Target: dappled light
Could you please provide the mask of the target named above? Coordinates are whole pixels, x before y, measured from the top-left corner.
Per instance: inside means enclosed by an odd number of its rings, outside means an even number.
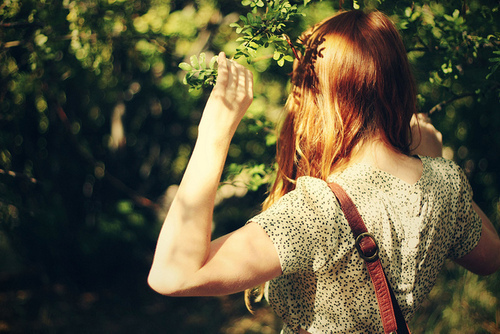
[[[380,9],[393,19],[400,30],[416,80],[419,112],[427,112],[443,135],[445,158],[456,161],[465,171],[474,189],[474,198],[499,229],[500,207],[500,33],[500,6],[498,1],[397,1],[382,0],[348,1],[276,1],[280,10],[263,11],[264,1],[63,0],[5,0],[0,6],[0,333],[169,333],[278,334],[282,324],[264,301],[256,306],[255,316],[246,311],[242,294],[213,298],[168,298],[155,294],[146,284],[158,233],[193,151],[204,106],[217,74],[217,64],[209,61],[221,51],[253,71],[255,98],[232,140],[217,196],[213,222],[214,237],[239,228],[258,211],[275,176],[276,129],[282,122],[282,110],[291,88],[291,73],[294,59],[305,51],[298,39],[310,25],[342,9]],[[499,273],[480,278],[449,262],[431,293],[410,325],[413,333],[500,333]],[[186,86],[182,80],[194,69],[204,88]],[[309,72],[324,49],[306,55],[310,61],[304,70]],[[202,62],[193,68],[193,56]],[[309,86],[317,83],[317,78],[310,78]],[[191,66],[179,69],[181,62]]]

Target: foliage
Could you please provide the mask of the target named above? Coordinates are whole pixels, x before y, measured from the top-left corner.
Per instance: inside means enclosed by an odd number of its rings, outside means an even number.
[[[190,56],[190,64],[183,62],[179,63],[179,68],[183,70],[188,72],[185,77],[183,83],[191,85],[190,90],[194,89],[198,87],[206,87],[215,84],[216,79],[217,75],[217,71],[216,66],[217,56],[212,57],[209,64],[207,69],[205,53],[201,53],[198,58],[196,55]]]
[[[148,292],[145,280],[159,226],[188,160],[196,135],[198,123],[208,92],[200,89],[186,90],[182,78],[194,88],[214,83],[216,75],[215,55],[220,51],[246,62],[255,74],[255,98],[231,145],[214,218],[214,235],[231,232],[257,211],[272,177],[276,125],[286,95],[288,79],[297,39],[305,28],[342,8],[380,9],[390,15],[400,29],[416,74],[421,112],[429,112],[444,136],[447,155],[463,166],[471,180],[478,203],[497,221],[500,209],[498,184],[500,160],[499,67],[500,62],[499,3],[494,1],[392,1],[386,0],[328,1],[198,0],[194,2],[154,0],[8,0],[0,4],[0,252],[0,332],[73,331],[76,325],[84,331],[155,332],[168,328],[175,332],[235,333],[243,329],[247,332],[276,332],[279,325],[263,307],[256,319],[246,315],[241,298],[197,299],[193,308],[191,300],[165,299]],[[412,325],[413,332],[498,332],[495,313],[498,308],[498,274],[483,280],[467,274],[450,265]],[[417,328],[425,322],[427,330]]]
[[[250,65],[252,59],[257,57],[257,50],[260,48],[267,48],[272,45],[274,49],[273,58],[279,66],[283,66],[285,61],[292,62],[294,58],[289,54],[292,49],[297,57],[295,48],[286,32],[293,23],[296,22],[297,16],[304,15],[298,12],[299,9],[297,4],[292,5],[288,0],[242,0],[242,5],[252,8],[246,15],[240,15],[239,18],[242,24],[232,23],[228,26],[235,28],[236,33],[241,35],[235,40],[242,43],[237,48],[234,56],[234,60],[244,56]],[[210,85],[215,83],[217,74],[212,67],[206,70],[204,54],[201,54],[199,62],[195,55],[195,63],[191,62],[194,70],[186,65],[186,63],[181,63],[179,67],[188,72],[185,78],[185,82],[190,85],[190,89],[194,89]],[[216,59],[215,57],[211,59],[210,64],[214,63]]]

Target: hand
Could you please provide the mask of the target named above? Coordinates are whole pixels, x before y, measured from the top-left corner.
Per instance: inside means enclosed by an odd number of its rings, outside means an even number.
[[[412,138],[412,142],[410,147],[412,155],[416,154],[424,156],[435,157],[442,157],[442,135],[432,124],[428,116],[421,113],[417,114],[414,114],[410,122]]]
[[[251,72],[241,65],[233,61],[226,59],[225,53],[221,52],[218,58],[218,75],[217,82],[206,104],[200,124],[200,133],[212,135],[217,139],[231,139],[235,131],[243,116],[252,102],[253,98],[253,76]]]

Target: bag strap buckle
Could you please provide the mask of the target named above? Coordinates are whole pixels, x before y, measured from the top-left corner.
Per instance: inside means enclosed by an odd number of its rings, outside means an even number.
[[[356,237],[355,246],[359,254],[365,261],[369,262],[373,262],[379,259],[379,249],[378,244],[375,238],[370,232],[365,232],[360,234]],[[364,239],[368,237],[370,239]]]

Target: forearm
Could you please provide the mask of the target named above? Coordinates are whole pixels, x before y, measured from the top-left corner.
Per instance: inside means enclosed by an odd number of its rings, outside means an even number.
[[[222,141],[216,142],[207,138],[199,137],[175,197],[170,207],[159,236],[149,280],[162,279],[161,285],[177,285],[187,277],[201,268],[208,255],[211,237],[213,209],[216,192],[219,184],[229,144]]]
[[[492,223],[480,208],[473,201],[473,209],[477,212],[481,219],[482,223],[482,227],[481,236],[477,245],[471,252],[460,259],[454,260],[459,264],[474,273],[481,275],[489,275],[497,271],[500,267],[500,258],[498,255],[500,252],[500,240],[497,232]]]
[[[482,223],[485,229],[494,235],[496,235],[498,239],[498,233],[490,220],[487,216],[477,204],[473,201],[472,204],[473,208],[475,211],[480,217],[482,221]]]

